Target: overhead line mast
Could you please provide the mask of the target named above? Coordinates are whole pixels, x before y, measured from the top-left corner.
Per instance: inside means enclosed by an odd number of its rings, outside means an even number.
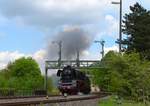
[[[119,1],[121,2],[112,2],[112,4],[119,4],[120,6],[120,12],[118,13],[120,13],[119,26],[119,40],[118,38],[117,42],[119,45],[119,52],[123,51],[122,50],[122,0]]]

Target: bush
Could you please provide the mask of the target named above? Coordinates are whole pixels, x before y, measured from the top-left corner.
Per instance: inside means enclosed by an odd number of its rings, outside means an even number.
[[[30,57],[26,58],[25,57],[18,59],[13,62],[9,63],[6,69],[2,70],[1,69],[0,78],[0,88],[6,88],[23,89],[43,89],[44,85],[44,78],[41,74],[40,68],[39,67],[36,61]]]
[[[105,89],[105,90],[113,92],[121,96],[135,98],[133,99],[138,99],[142,97],[144,96],[142,95],[149,96],[150,92],[150,62],[145,60],[141,60],[139,54],[134,52],[130,54],[121,54],[117,53],[110,51],[112,52],[107,53],[103,59],[102,59],[100,64],[99,65],[99,66],[103,66],[103,68],[98,70],[94,70],[93,73],[94,77],[93,82],[99,86],[100,86],[101,89]]]

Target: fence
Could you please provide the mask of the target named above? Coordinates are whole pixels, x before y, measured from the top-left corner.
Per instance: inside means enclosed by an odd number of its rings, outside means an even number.
[[[48,94],[46,92],[46,90],[40,89],[33,90],[29,89],[24,89],[20,90],[16,89],[4,88],[0,88],[0,97],[13,96],[36,96],[40,95],[39,96]]]

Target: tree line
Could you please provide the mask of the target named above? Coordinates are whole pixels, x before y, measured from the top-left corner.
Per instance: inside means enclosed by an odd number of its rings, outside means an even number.
[[[122,43],[124,46],[124,51],[127,53],[131,53],[129,52],[135,51],[139,53],[140,53],[140,55],[142,59],[146,59],[150,60],[150,11],[141,6],[139,3],[137,3],[132,6],[130,6],[130,12],[131,13],[125,14],[123,22],[123,27],[122,25],[123,32],[126,36],[125,35],[125,39],[123,39]]]
[[[38,64],[33,58],[29,57],[25,58],[27,57],[23,57],[18,59],[13,62],[8,63],[7,67],[4,69],[0,70],[0,88],[3,89],[7,89],[5,88],[9,89],[24,90],[33,90],[42,89],[43,91],[44,87],[44,76],[42,76],[41,71]],[[48,83],[50,91],[52,88],[52,82],[50,78],[49,77]]]
[[[100,69],[96,69],[92,71],[93,76],[94,74],[93,80],[92,80],[94,84],[98,85],[100,89],[104,91],[108,91],[116,94],[122,96],[120,97],[125,97],[135,99],[143,99],[142,96],[150,96],[150,61],[140,59],[140,54],[138,53],[133,52],[129,54],[122,54],[115,52],[111,51],[105,55],[105,57],[101,60],[100,64],[97,64],[102,68]]]
[[[126,14],[125,15],[123,21],[123,25],[122,27],[124,35],[125,36],[121,43],[122,43],[123,47],[123,49],[122,53],[119,53],[111,51],[107,53],[101,61],[100,63],[94,64],[101,67],[101,69],[96,69],[91,72],[94,76],[92,79],[93,83],[94,83],[99,86],[100,89],[105,91],[109,91],[116,94],[129,99],[139,100],[143,100],[145,99],[150,100],[150,48],[150,11],[141,6],[138,2],[132,6],[130,6],[130,12]]]

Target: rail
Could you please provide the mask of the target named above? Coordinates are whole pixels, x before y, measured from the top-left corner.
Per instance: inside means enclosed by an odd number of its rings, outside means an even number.
[[[66,97],[62,96],[55,96],[43,97],[45,96],[41,97],[36,97],[36,98],[34,97],[26,98],[10,99],[0,99],[0,106],[14,106],[29,105],[35,105],[43,103],[42,104],[58,103],[64,102],[79,101],[93,99],[100,98],[104,97],[108,95],[107,93],[94,93],[96,94],[84,95],[75,95]]]

